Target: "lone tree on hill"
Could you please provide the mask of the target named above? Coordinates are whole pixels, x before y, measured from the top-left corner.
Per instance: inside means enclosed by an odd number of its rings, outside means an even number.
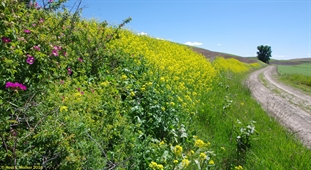
[[[269,59],[270,61],[272,50],[271,52],[271,47],[266,45],[267,46],[261,45],[256,48],[258,49],[257,56],[258,60],[260,60],[268,64],[269,64]]]

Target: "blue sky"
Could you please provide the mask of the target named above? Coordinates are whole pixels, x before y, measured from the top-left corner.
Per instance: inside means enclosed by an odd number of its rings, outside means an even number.
[[[150,37],[161,38],[183,44],[193,44],[205,49],[239,55],[244,57],[251,56],[256,56],[257,46],[262,45],[270,45],[272,49],[272,58],[277,59],[310,58],[311,48],[310,36],[311,32],[311,28],[310,24],[311,20],[311,0],[83,0],[82,5],[84,8],[82,14],[83,18],[94,18],[101,21],[107,20],[109,24],[114,25],[118,24],[128,17],[132,17],[132,21],[125,27],[137,33],[147,33]],[[69,0],[66,5],[69,7],[73,5],[76,0]]]

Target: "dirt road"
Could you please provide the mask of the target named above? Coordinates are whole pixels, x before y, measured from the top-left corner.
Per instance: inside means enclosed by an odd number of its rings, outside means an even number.
[[[311,96],[306,95],[297,90],[276,81],[274,77],[277,73],[277,66],[272,65],[256,71],[252,73],[247,81],[248,86],[252,92],[253,97],[257,100],[270,115],[276,118],[283,125],[296,134],[297,137],[301,139],[302,143],[311,148]]]

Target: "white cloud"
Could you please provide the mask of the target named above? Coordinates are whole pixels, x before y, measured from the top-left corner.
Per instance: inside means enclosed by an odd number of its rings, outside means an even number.
[[[274,59],[283,60],[290,59],[290,57],[289,56],[281,55],[271,55],[273,56],[270,58]]]
[[[149,35],[147,33],[143,32],[139,33],[137,34],[139,35]]]
[[[187,42],[184,44],[192,46],[198,46],[203,45],[203,43],[197,42]]]
[[[217,44],[217,46],[222,46],[222,44]]]
[[[157,38],[155,39],[162,40],[166,40],[162,38]]]

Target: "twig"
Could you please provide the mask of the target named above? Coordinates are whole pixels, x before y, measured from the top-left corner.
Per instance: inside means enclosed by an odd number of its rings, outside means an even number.
[[[5,148],[6,152],[8,152],[8,149],[5,141],[2,135],[1,137],[2,141]]]

